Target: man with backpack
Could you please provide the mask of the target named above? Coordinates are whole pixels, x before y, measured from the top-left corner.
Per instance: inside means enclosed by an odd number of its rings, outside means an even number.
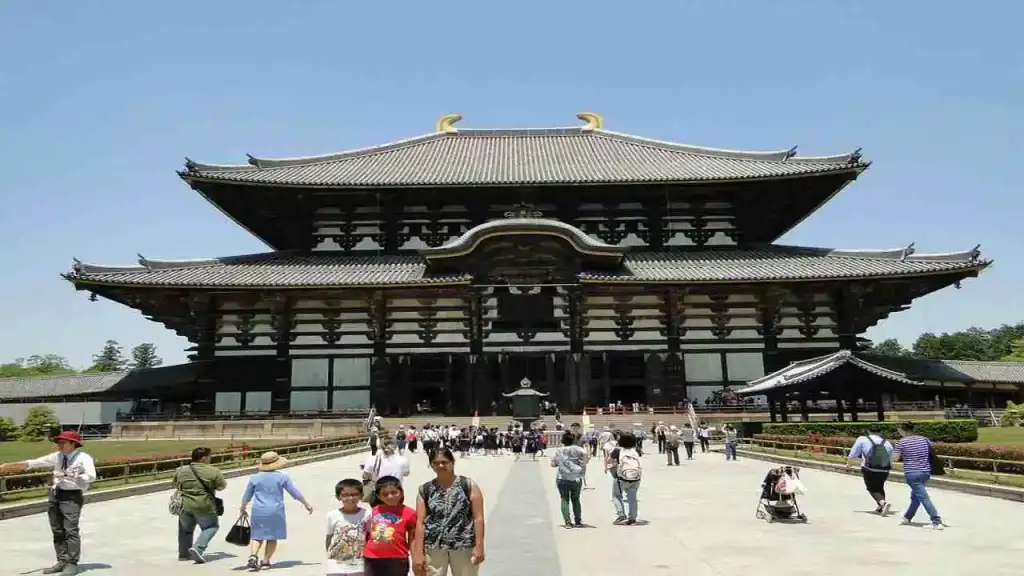
[[[874,424],[869,427],[868,434],[858,437],[849,453],[847,465],[861,459],[861,471],[865,486],[869,494],[876,501],[875,513],[884,516],[890,511],[891,505],[886,501],[885,485],[892,466],[893,445],[881,435],[881,425]]]
[[[606,456],[605,463],[606,472],[612,476],[612,494],[613,502],[616,512],[616,518],[613,523],[617,525],[635,525],[637,518],[637,495],[642,475],[642,464],[641,457],[636,449],[637,441],[631,433],[624,433],[619,436],[616,447]]]

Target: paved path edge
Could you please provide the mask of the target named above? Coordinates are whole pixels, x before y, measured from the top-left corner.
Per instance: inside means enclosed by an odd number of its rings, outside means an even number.
[[[86,493],[85,500],[87,504],[164,491],[169,489],[168,480],[164,479],[159,481],[133,485],[127,487],[106,489]],[[7,519],[42,513],[46,511],[48,504],[46,500],[37,500],[18,504],[13,504],[0,507],[0,521]],[[328,460],[369,451],[368,447],[348,448],[333,452],[289,460],[285,467],[291,467]],[[250,475],[256,472],[257,466],[251,466],[223,471],[225,479]]]
[[[948,479],[940,477],[933,477],[929,482],[929,486],[963,493],[1019,502],[1024,502],[1024,489],[975,483]],[[738,449],[736,453],[752,459],[787,464],[798,465],[803,468],[814,469],[854,476],[860,476],[859,468],[848,468],[842,465],[769,454]],[[893,478],[903,480],[903,473],[893,470],[890,474],[890,482]],[[712,451],[721,452],[720,448]]]

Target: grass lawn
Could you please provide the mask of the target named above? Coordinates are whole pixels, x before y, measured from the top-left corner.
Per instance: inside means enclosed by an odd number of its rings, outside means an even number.
[[[98,463],[119,458],[172,458],[189,452],[199,446],[205,446],[217,451],[224,451],[232,447],[232,440],[159,440],[115,441],[98,440],[85,442],[85,449]],[[0,462],[16,462],[44,455],[55,450],[55,445],[46,441],[34,442],[0,442]],[[254,440],[247,443],[251,449],[256,449],[262,446],[275,446],[297,442],[286,440]],[[240,446],[241,442],[236,440],[233,446]]]
[[[1024,446],[1024,427],[986,427],[978,429],[979,437],[976,443],[983,444],[997,444],[1017,446]]]

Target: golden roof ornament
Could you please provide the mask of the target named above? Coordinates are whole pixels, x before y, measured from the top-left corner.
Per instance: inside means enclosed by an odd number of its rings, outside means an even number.
[[[436,122],[436,132],[453,134],[457,133],[457,129],[453,125],[462,120],[462,116],[458,114],[445,114]]]
[[[577,118],[588,123],[582,129],[587,131],[598,130],[603,129],[603,117],[599,114],[592,112],[585,112],[577,114]]]

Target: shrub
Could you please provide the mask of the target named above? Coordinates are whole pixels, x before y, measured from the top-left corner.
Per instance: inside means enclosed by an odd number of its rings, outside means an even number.
[[[47,406],[35,406],[29,410],[24,422],[20,429],[20,439],[27,441],[42,441],[53,437],[60,433],[61,426],[59,420],[51,408]]]
[[[1016,404],[1012,401],[1008,401],[1006,408],[1003,413],[1001,421],[1001,425],[1005,427],[1024,426],[1024,404]]]
[[[1013,446],[934,442],[935,453],[941,456],[1007,461],[1007,463],[979,462],[968,460],[953,460],[953,468],[1017,474],[1024,474],[1024,448]],[[855,437],[826,436],[811,438],[803,436],[761,434],[755,436],[755,439],[775,443],[777,448],[787,450],[808,449],[797,444],[809,444],[847,449],[851,448],[856,439]],[[883,436],[890,437],[895,444],[897,436],[889,436],[883,432]]]
[[[13,440],[17,437],[18,427],[12,418],[4,416],[0,416],[0,442]]]
[[[816,434],[826,437],[856,437],[867,432],[870,426],[879,425],[883,436],[897,438],[899,422],[886,421],[884,422],[813,422],[791,423],[771,423],[763,425],[763,433],[767,434],[789,436],[804,436]],[[958,420],[915,420],[915,432],[936,442],[956,443],[975,442],[978,437],[978,422],[972,419],[962,419]]]

